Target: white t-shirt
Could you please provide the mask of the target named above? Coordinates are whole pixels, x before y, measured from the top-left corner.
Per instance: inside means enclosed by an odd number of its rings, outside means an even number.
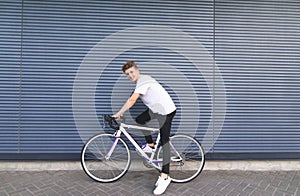
[[[136,86],[134,93],[139,93],[141,98],[143,102],[153,113],[157,113],[162,115],[166,115],[171,113],[176,110],[176,107],[173,101],[170,96],[167,92],[155,79],[148,75],[140,75],[140,77],[137,81]]]

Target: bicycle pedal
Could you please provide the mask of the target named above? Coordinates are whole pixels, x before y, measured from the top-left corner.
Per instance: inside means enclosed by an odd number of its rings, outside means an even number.
[[[171,161],[176,162],[182,161],[182,158],[180,157],[174,156],[176,157],[171,157]]]

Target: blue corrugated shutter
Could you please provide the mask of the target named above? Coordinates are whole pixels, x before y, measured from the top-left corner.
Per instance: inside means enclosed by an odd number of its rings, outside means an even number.
[[[83,27],[92,16],[93,5],[85,7],[83,2],[79,3],[68,1],[25,1],[23,17],[24,22],[23,33],[23,62],[22,71],[21,118],[20,149],[21,153],[79,153],[82,143],[77,133],[72,114],[72,88],[74,79],[78,67],[88,49],[93,46],[93,32],[83,30]],[[84,14],[91,13],[86,19]]]
[[[151,25],[170,26],[184,30],[193,36],[197,37],[201,36],[202,41],[208,49],[212,49],[212,5],[210,1],[196,3],[180,2],[150,3],[135,1],[131,2],[89,1],[82,2],[72,1],[24,1],[23,59],[22,77],[20,151],[24,153],[78,153],[82,145],[80,136],[85,139],[93,134],[101,131],[87,108],[83,108],[80,118],[84,121],[83,130],[75,126],[72,110],[72,98],[73,84],[80,65],[85,57],[96,44],[106,37],[130,27],[142,25]],[[101,114],[106,113],[112,113],[111,99],[116,80],[120,77],[124,77],[120,69],[123,63],[130,58],[135,57],[137,62],[152,62],[159,58],[163,62],[174,65],[191,80],[195,81],[195,88],[199,94],[199,100],[201,91],[206,92],[207,88],[200,73],[193,73],[193,65],[189,62],[184,62],[184,58],[164,49],[144,47],[125,52],[116,57],[113,62],[107,65],[99,80],[95,94],[98,117],[101,125]],[[202,115],[207,117],[202,120],[203,129],[207,128],[212,103],[204,101],[210,99],[209,95],[201,95],[203,108]],[[182,84],[178,83],[176,76],[168,76],[164,72],[156,77],[168,77],[168,82],[173,80],[174,84],[165,84],[166,87],[174,85],[179,89]],[[88,82],[82,91],[82,104],[94,104],[84,97],[91,87]],[[99,54],[104,56],[114,53],[120,43],[116,42],[106,50],[106,54]],[[159,63],[155,67],[149,65],[140,68],[152,72],[163,67]],[[97,70],[100,65],[96,64],[91,71],[86,73],[85,77],[90,81],[95,73],[93,69]],[[188,110],[193,110],[194,100],[189,100],[184,103]],[[116,98],[120,104],[124,102],[124,96],[120,96]],[[140,34],[132,34],[130,39],[139,39]],[[128,92],[128,87],[124,84],[119,90]],[[199,137],[205,131],[197,133]],[[188,133],[190,128],[182,131]],[[182,118],[178,112],[178,119]],[[138,114],[133,111],[133,115]]]
[[[126,60],[136,60],[143,72],[151,74],[163,84],[173,97],[178,108],[173,130],[192,134],[203,143],[207,151],[213,154],[224,153],[256,153],[278,154],[282,152],[300,155],[300,135],[299,131],[300,109],[299,97],[300,91],[300,61],[299,56],[300,48],[299,15],[300,3],[293,1],[264,0],[260,1],[157,1],[145,2],[137,0],[133,1],[99,1],[95,0],[79,1],[75,0],[35,1],[28,0],[11,2],[1,0],[1,4],[0,61],[0,122],[0,153],[39,154],[52,153],[50,159],[59,157],[63,154],[79,154],[83,141],[93,134],[101,131],[101,114],[114,112],[123,103],[133,87],[122,74],[120,68]],[[135,117],[143,108],[141,103],[127,114]],[[181,121],[186,121],[184,128],[178,131]],[[193,43],[192,38],[201,44]],[[143,42],[152,40],[148,45]]]
[[[215,152],[238,153],[277,153],[277,158],[284,157],[286,153],[297,153],[299,159],[300,145],[300,65],[300,3],[296,1],[273,1],[216,1],[215,34],[216,41],[215,56],[219,66],[221,67],[227,91],[227,109],[226,122],[215,148]]]
[[[19,109],[20,77],[20,65],[21,43],[21,1],[1,1],[0,10],[0,80],[0,153],[17,153],[18,151],[19,117]]]

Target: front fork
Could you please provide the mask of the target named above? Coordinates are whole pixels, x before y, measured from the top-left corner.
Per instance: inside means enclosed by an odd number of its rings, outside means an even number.
[[[115,132],[114,135],[114,140],[111,147],[105,156],[105,159],[108,160],[110,159],[111,155],[113,152],[119,140],[121,135],[121,131],[119,130]]]

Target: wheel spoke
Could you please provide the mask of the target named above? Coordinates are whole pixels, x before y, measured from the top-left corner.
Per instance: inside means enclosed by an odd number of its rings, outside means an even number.
[[[182,134],[178,134],[170,137],[171,154],[170,171],[170,175],[174,182],[187,182],[195,178],[199,175],[202,170],[204,166],[204,152],[202,148],[200,143],[191,136]],[[160,159],[163,157],[162,148],[160,148],[157,155],[157,158]]]
[[[111,134],[101,134],[93,137],[86,143],[82,151],[81,158],[81,162],[84,170],[88,176],[97,181],[102,182],[111,182],[117,180],[123,176],[127,171],[129,167],[130,163],[130,154],[128,146],[120,137],[113,151],[108,159],[105,157],[111,148],[115,139],[115,137]]]

